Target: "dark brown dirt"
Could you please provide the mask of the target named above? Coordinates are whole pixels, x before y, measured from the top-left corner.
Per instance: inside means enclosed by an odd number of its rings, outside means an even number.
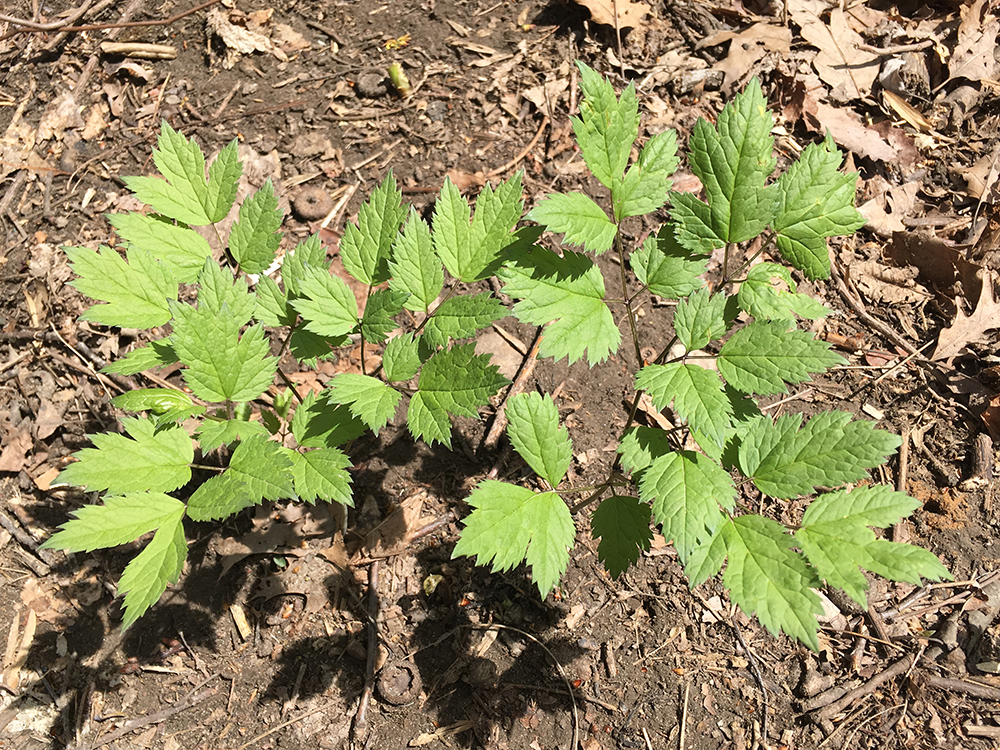
[[[355,445],[353,534],[363,534],[393,513],[414,512],[411,523],[443,522],[432,533],[400,549],[388,532],[377,570],[382,674],[357,747],[557,748],[577,740],[582,748],[841,748],[990,747],[998,690],[996,511],[992,485],[965,485],[983,406],[995,392],[977,384],[989,347],[958,361],[947,382],[911,363],[882,378],[872,362],[896,345],[851,311],[833,283],[803,286],[839,312],[817,332],[846,347],[851,364],[799,390],[776,410],[845,409],[911,436],[905,486],[923,507],[893,535],[931,548],[953,571],[958,584],[920,588],[873,581],[868,613],[830,594],[838,613],[824,627],[821,654],[812,654],[731,609],[718,582],[690,592],[672,549],[661,541],[622,579],[612,582],[597,560],[586,512],[577,515],[578,540],[559,593],[541,602],[524,569],[500,576],[451,557],[465,496],[496,462],[510,480],[523,469],[506,455],[478,451],[485,425],[459,419],[454,451],[414,444],[400,422]],[[103,213],[130,207],[119,175],[150,174],[149,154],[162,118],[212,152],[237,137],[248,163],[274,175],[290,213],[283,228],[289,246],[318,230],[331,250],[366,193],[391,169],[416,208],[426,210],[447,174],[472,195],[487,175],[506,177],[523,168],[527,204],[552,190],[594,189],[572,144],[568,116],[576,99],[573,60],[583,59],[620,82],[613,30],[586,23],[587,11],[571,3],[408,0],[386,3],[277,0],[265,28],[286,24],[279,50],[228,58],[224,43],[206,30],[206,9],[164,25],[119,29],[116,40],[171,45],[177,59],[130,62],[97,53],[107,31],[9,35],[0,42],[0,220],[5,238],[0,270],[0,426],[2,430],[0,509],[21,533],[44,539],[86,498],[47,488],[63,461],[93,433],[114,429],[116,383],[93,372],[133,344],[133,331],[107,331],[76,320],[87,304],[73,288],[61,247],[108,240]],[[325,508],[283,510],[269,506],[219,525],[191,524],[189,561],[181,581],[123,637],[114,587],[135,546],[80,555],[41,554],[0,528],[0,626],[11,628],[0,698],[0,747],[347,748],[365,682],[370,558],[345,573],[327,560],[334,520]],[[724,101],[719,93],[683,90],[672,78],[643,76],[676,52],[689,68],[726,57],[722,47],[696,49],[697,40],[747,13],[682,2],[663,6],[625,39],[623,71],[637,80],[650,134],[674,126],[684,143],[698,115],[712,117]],[[632,391],[633,353],[627,347],[601,367],[541,362],[533,384],[557,396],[576,451],[569,481],[580,487],[604,478]],[[951,319],[955,298],[939,294],[934,303],[869,303],[868,312],[923,346]],[[645,305],[642,343],[656,350],[669,340],[671,308]],[[775,101],[794,89],[795,59],[760,66]],[[950,153],[931,160],[940,210],[951,209]],[[389,62],[400,61],[417,93],[400,100],[383,76]],[[848,691],[893,668],[892,677],[823,714],[834,690]],[[142,7],[132,20],[160,20],[190,9],[187,3]],[[880,246],[859,246],[865,234],[834,251],[841,257],[880,257]],[[116,23],[123,9],[111,2],[85,22]],[[350,202],[328,227],[318,223],[351,185]],[[529,346],[536,332],[508,318],[500,325]],[[859,157],[864,180],[893,171]],[[18,638],[37,621],[25,659],[17,661]],[[811,138],[799,121],[778,119],[790,137]],[[28,19],[33,4],[13,1],[2,12]],[[876,478],[896,484],[902,467],[894,461]],[[636,241],[654,226],[636,224],[628,228]],[[43,7],[49,21],[67,4]],[[986,107],[979,124],[996,121]]]

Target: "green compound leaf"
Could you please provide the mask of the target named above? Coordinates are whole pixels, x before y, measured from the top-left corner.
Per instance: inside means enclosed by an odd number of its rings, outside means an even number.
[[[346,405],[330,404],[325,397],[325,392],[319,399],[314,391],[310,391],[296,409],[292,421],[292,433],[299,446],[317,448],[334,448],[345,444],[365,433],[366,425],[354,415]]]
[[[256,298],[252,295],[244,278],[235,278],[231,272],[209,258],[199,275],[198,281],[200,286],[198,297],[198,308],[207,314],[230,316],[241,326],[251,320],[256,311]]]
[[[171,128],[167,122],[163,120],[157,148],[153,150],[153,162],[167,181],[148,177],[123,177],[126,185],[138,198],[159,213],[188,225],[201,226],[221,221],[228,214],[235,198],[237,184],[242,173],[242,164],[238,161],[236,140],[224,148],[209,170],[209,181],[205,177],[205,158],[199,146]]]
[[[387,382],[404,382],[410,380],[417,372],[422,364],[419,353],[419,345],[413,340],[413,335],[409,333],[397,336],[390,340],[383,351],[383,366]]]
[[[194,283],[205,262],[211,255],[211,249],[207,241],[191,228],[174,224],[160,216],[130,212],[115,214],[106,214],[105,218],[116,230],[119,236],[128,246],[147,252],[161,263],[179,283]]]
[[[522,322],[537,326],[548,324],[540,348],[541,354],[559,360],[566,356],[571,364],[586,355],[591,366],[602,362],[619,347],[621,334],[604,299],[605,291],[604,279],[598,267],[587,256],[566,250],[562,257],[542,248],[535,247],[511,254],[510,264],[497,273],[505,283],[504,292],[520,300],[514,305],[513,312]]]
[[[241,481],[233,474],[226,472],[209,478],[198,487],[188,500],[187,513],[193,521],[212,521],[227,518],[258,502],[245,483]]]
[[[614,196],[615,215],[618,221],[626,217],[651,213],[661,208],[667,200],[672,183],[671,177],[679,163],[676,153],[676,131],[671,129],[652,137],[641,150],[638,161],[629,168],[621,187]]]
[[[456,186],[446,177],[434,209],[432,238],[434,250],[452,276],[462,278],[462,273],[474,275],[486,263],[486,259],[474,256],[470,238],[471,230],[471,209]]]
[[[229,238],[229,247],[230,251],[244,273],[260,274],[267,270],[274,261],[276,251],[280,244],[283,235],[279,231],[283,218],[270,178],[255,192],[244,200],[239,209],[239,218],[233,225]]]
[[[623,436],[617,450],[622,458],[622,464],[636,479],[652,464],[655,459],[672,453],[674,449],[669,440],[669,434],[663,429],[648,427],[640,425],[629,429]]]
[[[335,355],[334,348],[342,346],[349,341],[348,336],[332,337],[320,336],[301,327],[296,327],[292,332],[289,345],[289,350],[298,361],[310,367],[315,367],[318,360],[330,358]]]
[[[118,361],[110,363],[99,371],[103,373],[111,373],[125,375],[132,375],[150,369],[162,367],[178,361],[176,354],[170,344],[168,339],[152,340],[148,345],[135,349]]]
[[[757,515],[745,515],[729,521],[721,528],[728,554],[728,563],[723,580],[730,593],[731,600],[747,613],[753,613],[772,634],[786,633],[814,650],[819,649],[816,614],[823,612],[819,599],[813,590],[818,582],[802,556],[790,549],[794,541],[777,522]]]
[[[771,221],[777,210],[778,190],[776,185],[765,186],[775,168],[776,160],[773,153],[772,120],[759,82],[755,77],[745,89],[723,108],[715,128],[702,118],[696,124],[689,143],[691,168],[705,186],[707,205],[689,193],[672,193],[673,208],[670,214],[678,225],[678,241],[693,251],[707,251],[732,243],[745,242],[759,235]]]
[[[351,465],[350,459],[341,451],[335,448],[323,448],[302,453],[288,451],[293,461],[293,479],[296,493],[303,502],[314,504],[318,500],[340,503],[352,507],[351,477],[347,470]]]
[[[240,336],[240,324],[230,315],[213,313],[206,305],[195,309],[188,304],[172,304],[174,316],[171,344],[179,359],[187,368],[182,374],[195,396],[209,402],[245,402],[255,400],[272,382],[277,364],[277,358],[268,356],[269,346],[260,324],[249,328]]]
[[[717,360],[719,371],[730,385],[744,392],[768,395],[787,392],[785,383],[798,383],[809,379],[810,374],[824,371],[845,361],[831,349],[829,343],[817,340],[808,332],[788,329],[784,323],[761,323],[755,322],[735,332],[723,346]]]
[[[442,261],[435,252],[429,225],[412,207],[409,216],[402,230],[396,238],[389,266],[391,277],[389,283],[391,289],[410,295],[403,304],[409,310],[426,312],[441,293],[444,281]]]
[[[80,277],[69,283],[84,294],[107,304],[92,306],[80,316],[80,320],[89,320],[103,325],[123,327],[154,328],[169,322],[171,316],[168,301],[178,297],[178,284],[168,269],[156,261],[149,252],[135,248],[127,250],[128,263],[115,250],[102,245],[98,251],[81,248],[64,248],[73,270]]]
[[[274,280],[267,276],[261,276],[256,286],[256,306],[253,317],[266,326],[277,327],[292,326],[296,319],[296,312],[289,305],[285,294]]]
[[[537,393],[515,395],[509,400],[506,411],[508,422],[508,434],[512,444],[519,454],[535,472],[547,480],[554,489],[564,477],[572,458],[572,446],[566,429],[559,426],[558,409],[550,396],[543,397]]]
[[[708,542],[725,520],[719,506],[732,509],[736,492],[729,474],[718,465],[702,454],[688,451],[677,451],[655,459],[642,474],[639,486],[641,499],[652,504],[654,520],[662,526],[664,537],[673,542],[683,565],[694,549]]]
[[[389,333],[399,326],[393,318],[402,311],[404,303],[408,295],[404,292],[397,291],[390,289],[380,289],[369,296],[366,302],[360,325],[362,334],[366,341],[380,344],[385,341]]]
[[[605,211],[587,196],[579,193],[551,194],[542,199],[524,218],[543,224],[550,232],[564,233],[564,242],[573,245],[581,245],[588,251],[600,254],[611,248],[617,231],[617,225],[610,221]]]
[[[650,527],[651,514],[649,505],[633,497],[615,495],[604,500],[593,513],[591,521],[593,539],[600,539],[598,547],[598,557],[613,578],[617,578],[639,559],[642,552],[650,549],[653,533]]]
[[[88,552],[95,549],[112,547],[133,542],[143,535],[165,524],[169,524],[178,513],[183,514],[185,506],[179,501],[161,492],[131,492],[120,496],[109,496],[104,498],[103,505],[88,505],[71,512],[72,519],[61,525],[59,530],[41,545],[45,549],[59,549],[77,552]]]
[[[306,265],[298,281],[299,291],[302,297],[291,302],[304,320],[306,329],[321,336],[337,337],[347,334],[353,330],[358,323],[358,314],[357,303],[353,293],[343,280],[330,274],[327,270]]]
[[[703,287],[704,283],[699,277],[704,273],[707,261],[706,257],[693,254],[677,242],[675,234],[675,225],[671,222],[662,226],[656,235],[650,235],[641,246],[631,253],[630,264],[640,282],[648,287],[651,293],[667,299],[678,299],[689,295]]]
[[[223,445],[229,445],[239,440],[245,440],[254,435],[268,436],[269,432],[266,426],[260,422],[235,419],[205,419],[199,425],[197,434],[202,452],[208,453]]]
[[[124,614],[122,630],[126,630],[158,600],[166,589],[167,585],[176,583],[180,577],[187,554],[187,547],[183,529],[184,506],[179,503],[180,507],[175,509],[171,517],[160,525],[150,542],[126,567],[119,582],[118,593],[124,595]]]
[[[449,298],[433,311],[432,316],[426,323],[422,336],[424,341],[432,347],[440,347],[447,346],[449,340],[460,340],[474,336],[480,330],[489,326],[494,322],[506,316],[507,311],[503,304],[488,292],[478,294]]]
[[[258,503],[263,500],[295,499],[292,472],[292,462],[283,452],[279,444],[263,436],[253,435],[242,442],[234,449],[227,472],[234,480],[244,483],[254,502]]]
[[[109,490],[113,494],[151,490],[160,491],[171,491],[186,484],[191,478],[190,464],[194,457],[193,444],[184,429],[176,425],[171,425],[158,431],[150,419],[124,418],[122,424],[129,437],[114,433],[97,434],[89,436],[95,447],[81,450],[74,454],[80,460],[68,466],[60,473],[54,484],[65,484],[82,487],[87,491]]]
[[[692,430],[698,430],[721,447],[726,437],[726,429],[730,426],[734,407],[726,394],[723,383],[717,374],[697,365],[675,362],[665,365],[651,365],[641,369],[636,378],[636,389],[647,391],[658,409],[665,409],[672,403],[677,414],[687,421]]]
[[[674,327],[677,336],[688,352],[699,350],[706,346],[709,342],[722,336],[728,329],[725,317],[727,298],[724,294],[713,294],[705,287],[681,300],[677,306],[674,318]]]
[[[582,62],[577,62],[581,77],[580,84],[584,96],[580,106],[580,117],[571,117],[574,133],[587,165],[595,177],[615,194],[620,191],[622,179],[632,146],[638,135],[639,117],[634,85],[630,84],[622,93],[620,100],[615,96],[613,87],[605,78]]]
[[[523,213],[522,188],[521,182],[522,175],[520,171],[505,182],[500,183],[494,192],[488,183],[484,186],[476,200],[476,208],[470,231],[470,240],[476,248],[476,256],[483,267],[473,275],[468,274],[458,277],[465,281],[472,281],[484,279],[494,274],[499,264],[500,251],[519,241],[518,237],[511,233]]]
[[[739,304],[742,309],[759,320],[785,321],[790,325],[797,315],[803,318],[813,320],[825,317],[830,310],[810,296],[796,292],[796,286],[787,268],[773,263],[761,263],[750,269],[745,280],[740,284],[738,295]]]
[[[554,492],[535,493],[528,489],[492,480],[481,482],[466,501],[474,510],[465,520],[465,526],[452,557],[476,556],[478,565],[490,564],[494,572],[509,570],[525,560],[532,569],[532,576],[543,599],[554,588],[569,562],[568,551],[575,537],[575,526],[565,502]]]
[[[394,415],[402,394],[376,378],[354,373],[342,373],[337,375],[330,381],[328,400],[332,403],[348,405],[352,413],[359,418],[377,435],[379,431]]]
[[[402,195],[391,171],[370,195],[359,211],[357,224],[348,223],[340,243],[340,253],[345,269],[356,279],[368,285],[378,285],[389,279],[388,262],[394,242],[407,212],[401,201]]]
[[[477,408],[488,403],[490,397],[509,384],[510,380],[499,374],[498,367],[490,364],[490,355],[476,355],[474,344],[453,346],[450,350],[438,351],[426,362],[420,374],[417,393],[411,398],[407,415],[408,426],[412,435],[431,444],[436,441],[451,448],[451,428],[448,414],[478,418]]]
[[[327,269],[329,265],[326,254],[326,249],[321,243],[318,235],[314,234],[301,243],[293,251],[286,253],[282,266],[281,277],[284,282],[288,298],[290,299],[301,296],[300,282],[304,276],[307,268]]]
[[[868,583],[860,568],[869,570],[892,580],[900,580],[921,586],[921,577],[937,580],[951,576],[936,557],[928,551],[908,545],[877,539],[869,527],[886,528],[912,512],[921,503],[906,495],[881,485],[824,494],[812,502],[803,517],[801,528],[795,533],[795,539],[817,572],[829,585],[841,588],[863,608],[867,608],[866,593]],[[890,562],[888,569],[879,562],[884,558]]]
[[[756,418],[741,441],[738,452],[741,471],[764,493],[779,498],[788,498],[811,493],[817,486],[832,487],[864,478],[868,469],[883,463],[902,443],[899,437],[886,431],[876,429],[868,421],[852,421],[851,415],[845,412],[831,411],[817,414],[801,430],[802,415],[784,415],[774,422],[766,417]]]
[[[772,223],[778,248],[782,256],[810,278],[828,278],[831,270],[827,242],[828,237],[851,234],[865,224],[866,220],[854,207],[857,173],[846,174],[839,171],[843,157],[829,136],[822,144],[810,144],[777,182],[780,199],[777,214]]]
[[[727,553],[725,540],[720,527],[709,541],[693,549],[683,567],[685,573],[689,579],[689,587],[693,589],[708,579],[718,574],[725,562]]]

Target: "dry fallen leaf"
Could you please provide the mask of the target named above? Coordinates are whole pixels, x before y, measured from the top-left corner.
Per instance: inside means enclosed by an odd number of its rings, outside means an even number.
[[[756,63],[770,53],[786,54],[790,52],[792,38],[790,29],[771,25],[766,23],[756,23],[741,32],[727,31],[720,32],[698,42],[696,49],[718,45],[730,41],[728,53],[725,58],[715,65],[713,69],[722,71],[725,75],[723,91],[728,94],[743,83],[743,79],[750,75]]]
[[[788,0],[787,7],[790,17],[800,26],[802,37],[819,51],[812,62],[821,79],[831,87],[830,95],[833,100],[843,102],[859,99],[869,94],[880,69],[880,57],[857,48],[863,41],[862,37],[850,27],[848,15],[838,7],[831,10],[829,24],[825,23],[821,17],[827,10],[828,6],[825,0]]]
[[[858,207],[858,211],[868,220],[867,228],[884,237],[890,237],[895,232],[903,232],[906,228],[902,222],[902,218],[912,216],[917,193],[923,186],[922,182],[914,181],[897,186],[887,187],[862,205]]]
[[[972,5],[961,8],[962,19],[958,31],[958,41],[949,62],[949,74],[952,79],[960,77],[974,81],[987,80],[995,80],[1000,74],[1000,65],[995,56],[997,37],[1000,32],[1000,20],[989,12],[989,0],[976,0]]]
[[[865,125],[855,111],[844,108],[834,107],[819,101],[816,105],[816,114],[804,113],[804,121],[809,128],[824,134],[828,129],[838,144],[861,156],[867,157],[876,161],[893,162],[897,161],[897,151],[875,131]]]
[[[596,23],[615,27],[615,11],[617,10],[618,19],[617,28],[633,28],[638,26],[640,21],[649,13],[649,6],[644,3],[627,0],[582,0],[577,0],[578,3],[590,11],[591,19]]]
[[[961,306],[958,306],[955,319],[951,326],[941,331],[936,349],[930,358],[933,360],[949,360],[958,355],[968,344],[987,342],[986,332],[1000,328],[1000,303],[996,300],[994,290],[994,272],[984,268],[980,297],[972,315],[966,315]]]

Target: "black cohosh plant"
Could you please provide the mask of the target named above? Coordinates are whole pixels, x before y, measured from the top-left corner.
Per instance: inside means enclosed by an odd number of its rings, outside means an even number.
[[[924,549],[880,539],[875,533],[914,511],[917,501],[886,486],[858,484],[901,445],[898,437],[839,411],[771,418],[756,403],[843,362],[827,345],[796,325],[827,313],[820,303],[798,292],[788,267],[774,262],[737,263],[735,249],[761,237],[761,247],[813,279],[829,276],[828,237],[851,234],[865,222],[853,206],[856,175],[839,172],[842,159],[831,140],[811,145],[776,179],[771,117],[757,80],[725,106],[715,125],[700,119],[689,141],[688,162],[704,187],[705,199],[670,191],[677,159],[674,130],[650,137],[630,164],[640,122],[634,88],[617,95],[606,80],[581,63],[582,105],[573,129],[587,166],[610,195],[603,206],[579,193],[547,195],[526,215],[536,226],[522,226],[521,175],[479,193],[474,212],[453,184],[444,182],[430,223],[404,204],[391,173],[370,195],[339,244],[344,269],[369,290],[362,313],[348,284],[330,272],[326,251],[315,235],[284,255],[278,281],[264,273],[276,260],[282,217],[270,182],[241,204],[221,265],[193,227],[213,225],[230,213],[242,168],[233,142],[207,168],[200,148],[164,123],[153,158],[162,177],[128,177],[127,185],[152,211],[109,216],[125,250],[68,248],[79,290],[98,301],[83,317],[100,324],[171,331],[104,369],[125,375],[178,362],[186,389],[139,389],[113,399],[115,406],[138,415],[123,419],[124,434],[97,434],[58,480],[104,494],[101,502],[79,508],[45,546],[80,551],[129,543],[154,532],[120,578],[127,628],[180,576],[187,552],[182,520],[219,520],[265,500],[352,503],[347,444],[367,430],[377,433],[403,407],[412,438],[451,447],[451,415],[475,417],[509,382],[469,340],[507,314],[544,329],[540,356],[599,365],[622,347],[622,327],[637,362],[635,397],[646,392],[658,409],[671,409],[678,429],[638,426],[633,408],[606,482],[584,490],[563,484],[574,451],[551,397],[534,393],[512,396],[506,408],[509,441],[551,490],[541,492],[501,481],[483,480],[466,500],[472,509],[453,553],[505,571],[525,561],[542,596],[554,589],[567,565],[576,530],[568,500],[589,511],[600,558],[617,577],[649,549],[654,523],[674,546],[692,587],[719,573],[734,603],[766,625],[817,649],[818,587],[837,586],[863,605],[868,584],[862,570],[910,583],[949,576],[937,558]],[[269,341],[307,367],[353,341],[382,354],[379,370],[335,375],[319,395],[278,388],[271,407],[258,401],[279,375]],[[648,294],[675,301],[672,341],[648,341],[635,311]],[[751,485],[761,497],[760,509],[802,496],[813,498],[793,526],[749,509],[739,490]],[[670,220],[638,246],[626,248],[621,222],[668,205]],[[228,459],[224,469],[190,489],[194,456],[218,450]],[[495,275],[515,302],[510,310],[489,292],[461,294],[459,288]],[[712,286],[704,280],[708,252],[725,248],[721,279]],[[610,251],[619,257],[620,276],[606,281],[593,256]],[[563,235],[560,252],[536,244],[545,230]],[[652,343],[663,347],[648,364],[639,352]],[[629,293],[629,272],[642,288]]]

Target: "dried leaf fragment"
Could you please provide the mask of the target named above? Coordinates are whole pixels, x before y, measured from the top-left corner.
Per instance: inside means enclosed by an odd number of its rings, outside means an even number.
[[[639,23],[649,12],[649,7],[646,3],[629,0],[577,0],[578,3],[590,11],[591,19],[596,23],[619,28],[630,28],[637,27]],[[617,12],[617,25],[615,18]]]

